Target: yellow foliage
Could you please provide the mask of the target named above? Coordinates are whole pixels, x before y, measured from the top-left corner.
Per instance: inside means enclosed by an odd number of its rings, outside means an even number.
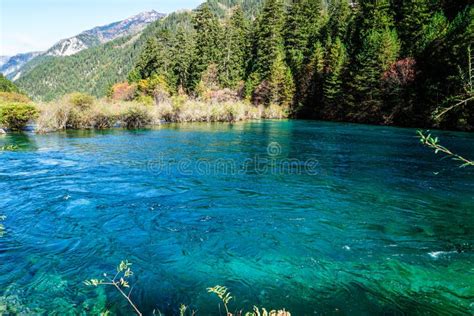
[[[30,98],[24,95],[19,93],[9,92],[0,92],[0,103],[12,103],[10,102],[19,103],[30,103],[32,102]]]

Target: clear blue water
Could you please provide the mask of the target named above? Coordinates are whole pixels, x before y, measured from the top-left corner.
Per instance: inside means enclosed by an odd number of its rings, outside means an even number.
[[[459,169],[457,163],[448,159],[443,160],[419,144],[415,130],[356,125],[300,121],[267,121],[232,124],[199,124],[165,125],[157,129],[140,131],[72,132],[43,135],[9,135],[0,137],[0,145],[13,144],[20,146],[20,151],[0,153],[0,213],[5,215],[6,234],[0,240],[0,308],[25,314],[95,314],[106,309],[119,316],[133,314],[125,301],[110,288],[88,288],[81,281],[111,272],[123,258],[133,262],[135,288],[131,296],[147,316],[155,309],[170,315],[175,314],[182,302],[202,315],[219,315],[218,300],[206,292],[207,286],[226,285],[236,298],[230,304],[231,310],[249,310],[254,305],[270,308],[288,308],[293,315],[444,314],[474,314],[474,168]],[[442,142],[461,154],[474,158],[474,134],[438,132]],[[236,164],[230,169],[219,167],[230,163]]]

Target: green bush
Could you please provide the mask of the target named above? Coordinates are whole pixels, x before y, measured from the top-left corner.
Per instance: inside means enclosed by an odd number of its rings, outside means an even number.
[[[13,130],[22,130],[26,126],[29,121],[38,117],[38,110],[32,105],[21,103],[9,103],[0,105],[0,124],[4,126],[5,128]]]
[[[30,98],[29,98],[23,94],[14,92],[0,92],[0,103],[28,103],[32,102]]]
[[[146,95],[140,95],[136,100],[137,103],[142,104],[146,106],[152,106],[156,103],[155,102],[153,98],[153,97]]]
[[[107,129],[112,128],[117,120],[116,116],[110,113],[104,113],[98,112],[93,115],[93,127],[96,129]]]
[[[0,74],[0,92],[8,92],[19,93],[20,91],[16,85],[5,77],[3,74]]]
[[[135,129],[144,127],[147,125],[151,124],[153,120],[151,115],[148,111],[146,107],[135,106],[128,109],[122,116],[122,120],[126,128],[131,129]]]
[[[92,128],[92,117],[91,119],[92,114],[91,111],[87,110],[82,110],[77,108],[73,108],[69,111],[66,126],[66,127],[70,129],[88,129]]]
[[[73,93],[68,96],[69,102],[74,106],[79,108],[83,110],[88,109],[94,104],[94,97],[91,96],[87,94],[76,92],[78,93]]]

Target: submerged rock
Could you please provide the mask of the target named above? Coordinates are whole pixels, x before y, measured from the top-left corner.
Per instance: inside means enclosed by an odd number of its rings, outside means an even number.
[[[4,129],[0,128],[0,135],[6,134],[6,131]]]

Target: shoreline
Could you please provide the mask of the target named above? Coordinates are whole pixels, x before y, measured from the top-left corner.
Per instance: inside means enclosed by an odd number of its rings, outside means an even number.
[[[0,128],[0,136],[7,135],[29,134],[42,135],[65,132],[74,132],[87,131],[94,132],[117,131],[121,131],[152,130],[161,127],[173,125],[213,124],[228,124],[251,123],[260,123],[270,121],[280,122],[284,121],[293,122],[305,122],[341,125],[339,124],[350,126],[363,126],[377,128],[388,128],[402,130],[411,130],[415,132],[419,130],[427,130],[442,133],[457,133],[469,135],[474,135],[472,131],[422,127],[399,126],[395,125],[372,124],[347,121],[337,121],[313,119],[288,118],[274,118],[247,119],[236,121],[161,121],[155,124],[152,124],[137,128],[127,128],[118,124],[109,128],[70,128],[55,130],[41,132],[36,130],[35,124],[28,125],[23,131],[11,131]]]

